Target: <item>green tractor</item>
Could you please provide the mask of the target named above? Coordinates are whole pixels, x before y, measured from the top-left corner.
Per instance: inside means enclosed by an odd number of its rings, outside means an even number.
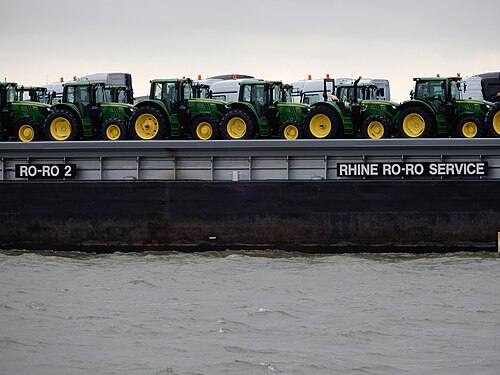
[[[83,138],[100,138],[106,140],[117,140],[126,138],[126,127],[132,113],[133,106],[127,102],[126,88],[109,86],[102,82],[69,82],[64,84],[62,102],[52,106],[52,112],[45,121],[45,133],[48,140],[67,141]],[[120,91],[122,96],[124,102],[120,102]]]
[[[43,131],[43,124],[50,111],[50,105],[44,103],[29,101],[18,101],[18,87],[16,83],[8,82],[0,82],[0,140],[8,140],[12,135],[15,140],[26,142],[38,140],[42,137]]]
[[[247,80],[234,83],[239,84],[238,101],[229,103],[228,106],[229,110],[222,120],[221,125],[221,133],[225,139],[244,139],[256,136],[267,137],[277,136],[281,138],[291,140],[301,138],[303,122],[310,106],[292,102],[292,85],[285,85],[280,81]]]
[[[332,98],[327,95],[327,83],[332,82],[335,86],[334,79],[324,78],[324,90],[323,95],[324,101],[319,101],[312,104],[311,109],[304,122],[304,130],[308,138],[327,138],[358,137],[376,139],[390,137],[397,112],[398,103],[377,99],[377,86],[369,83],[360,83],[361,76],[351,84],[341,84],[336,89],[336,96]]]
[[[151,81],[150,98],[137,104],[129,124],[130,131],[134,138],[144,140],[161,139],[172,137],[183,137],[204,140],[217,139],[219,124],[226,110],[225,102],[207,99],[208,87],[197,84],[187,77],[180,79],[156,79]]]
[[[435,136],[442,137],[451,137],[472,138],[481,137],[485,130],[485,119],[487,111],[491,107],[491,103],[486,101],[461,99],[461,77],[442,77],[414,78],[416,88],[410,93],[411,100],[401,103],[396,123],[397,131],[401,137],[410,138],[431,137]]]

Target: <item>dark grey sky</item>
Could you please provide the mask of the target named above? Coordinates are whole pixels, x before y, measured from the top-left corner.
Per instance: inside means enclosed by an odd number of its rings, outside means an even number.
[[[356,1],[256,0],[246,2],[221,0],[176,2],[161,0],[89,0],[82,2],[63,0],[19,0],[0,2],[0,42],[4,49],[0,63],[0,78],[27,84],[39,84],[91,73],[110,71],[125,71],[133,74],[136,95],[146,94],[150,78],[209,75],[240,72],[268,79],[280,79],[288,82],[305,78],[310,74],[319,78],[328,73],[336,77],[361,76],[390,79],[394,100],[406,99],[415,75],[454,75],[458,72],[465,76],[483,72],[500,70],[500,48],[498,44],[498,17],[500,13],[500,0],[455,1],[361,0]]]

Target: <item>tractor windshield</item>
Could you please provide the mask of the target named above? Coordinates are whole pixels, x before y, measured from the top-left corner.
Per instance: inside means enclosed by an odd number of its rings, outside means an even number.
[[[203,99],[207,99],[210,98],[209,92],[210,94],[210,89],[208,85],[204,85],[196,84],[192,86],[193,94],[192,92],[193,98]]]
[[[193,94],[193,89],[191,84],[187,83],[183,85],[183,98],[186,99],[191,99],[194,97]]]
[[[266,94],[265,85],[245,85],[243,88],[243,95],[242,100],[246,102],[261,104],[265,104],[266,102],[267,95]]]
[[[286,86],[282,87],[282,98],[281,100],[286,103],[293,103],[293,87],[291,86]]]
[[[97,87],[96,88],[96,103],[100,104],[103,103],[108,103],[112,102],[111,93],[109,90],[105,90],[103,86],[99,86]]]
[[[425,82],[417,82],[415,90],[415,98],[426,99],[431,99],[443,101],[445,100],[445,95],[442,84],[445,82],[443,81],[429,81]]]
[[[451,82],[451,98],[454,99],[461,99],[461,89],[460,82],[456,81],[458,82]]]
[[[14,85],[8,85],[6,89],[6,96],[7,102],[15,102],[17,99],[17,93],[16,86]]]
[[[354,100],[354,87],[352,86],[348,86],[344,87],[338,87],[337,92],[337,96],[340,101],[345,102],[353,102]],[[364,89],[366,89],[362,86],[358,86],[357,89],[357,96],[358,100],[366,99],[365,98],[365,93]]]
[[[282,89],[280,86],[276,85],[275,84],[272,88],[272,98],[273,102],[276,101],[282,102],[284,99],[282,96]]]
[[[177,84],[174,82],[159,82],[154,84],[153,99],[160,100],[166,102],[176,102],[178,99],[178,95]]]

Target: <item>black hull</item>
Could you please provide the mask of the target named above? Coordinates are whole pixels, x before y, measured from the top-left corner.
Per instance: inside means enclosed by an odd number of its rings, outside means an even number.
[[[160,250],[192,251],[236,249],[277,249],[309,252],[400,251],[405,252],[426,251],[497,251],[497,233],[500,229],[500,181],[474,180],[353,181],[337,180],[333,181],[214,181],[116,181],[4,182],[0,184],[0,247],[35,250],[72,250],[98,252]]]

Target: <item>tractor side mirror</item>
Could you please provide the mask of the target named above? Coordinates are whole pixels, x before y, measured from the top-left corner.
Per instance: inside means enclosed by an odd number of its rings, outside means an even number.
[[[414,98],[414,92],[412,89],[410,92],[410,99],[413,100]]]

